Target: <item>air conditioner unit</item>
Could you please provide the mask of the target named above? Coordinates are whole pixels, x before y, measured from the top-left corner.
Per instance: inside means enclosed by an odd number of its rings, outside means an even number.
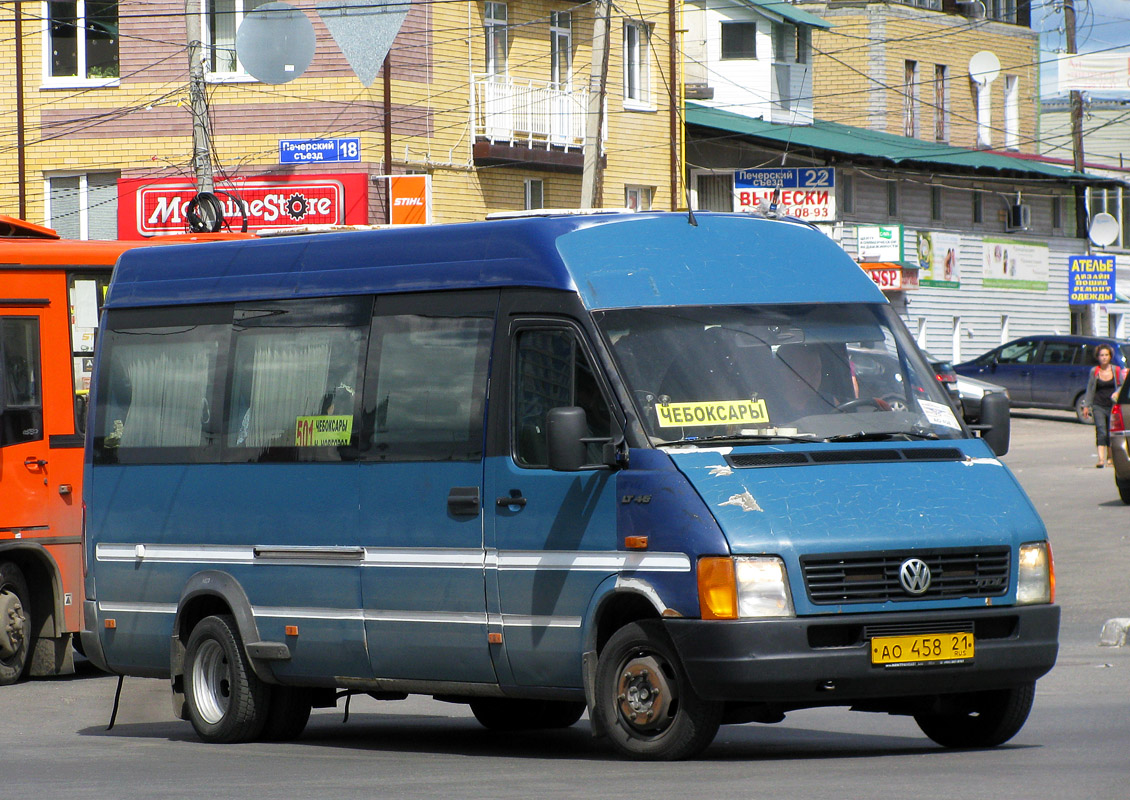
[[[1031,208],[1028,204],[1021,203],[1010,205],[1008,209],[1007,229],[1011,230],[1028,230],[1031,226]]]

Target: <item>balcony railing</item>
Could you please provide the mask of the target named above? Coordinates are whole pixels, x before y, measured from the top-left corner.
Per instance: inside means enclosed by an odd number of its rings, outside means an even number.
[[[552,83],[498,76],[476,76],[474,84],[474,115],[475,135],[499,142],[524,143],[528,145],[559,146],[566,150],[584,147],[588,88],[560,88]]]

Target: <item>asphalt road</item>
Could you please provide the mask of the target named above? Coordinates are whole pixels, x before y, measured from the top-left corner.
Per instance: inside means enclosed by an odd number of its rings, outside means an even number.
[[[1026,727],[1007,745],[990,751],[946,751],[930,743],[909,719],[829,709],[796,712],[778,725],[726,726],[699,761],[673,764],[641,764],[623,761],[590,737],[586,720],[565,731],[502,735],[482,730],[464,707],[419,698],[393,703],[354,698],[348,723],[339,710],[316,711],[303,738],[291,744],[203,745],[188,724],[172,718],[167,688],[162,680],[126,679],[116,728],[106,732],[116,681],[85,666],[77,676],[0,688],[0,798],[429,798],[595,798],[631,796],[653,798],[933,798],[1126,798],[1130,649],[1098,646],[1103,621],[1130,615],[1130,554],[1127,550],[1130,509],[1118,500],[1110,470],[1094,469],[1092,431],[1057,413],[1013,416],[1013,450],[1005,459],[1032,498],[1052,533],[1063,622],[1059,664],[1039,685],[1035,707]]]

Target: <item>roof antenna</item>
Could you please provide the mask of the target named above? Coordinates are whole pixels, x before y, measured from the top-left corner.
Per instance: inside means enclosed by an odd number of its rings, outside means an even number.
[[[684,191],[686,199],[688,215],[688,222],[691,226],[695,227],[699,226],[693,212],[690,195],[689,185],[684,179]]]

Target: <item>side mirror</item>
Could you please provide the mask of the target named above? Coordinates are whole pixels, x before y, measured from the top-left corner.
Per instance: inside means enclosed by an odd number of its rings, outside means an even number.
[[[975,427],[997,457],[1002,456],[1009,452],[1010,440],[1010,403],[1008,398],[1004,393],[994,392],[983,395],[981,411],[981,424]]]
[[[588,436],[587,416],[583,408],[574,406],[553,408],[548,411],[546,419],[548,455],[548,466],[555,471],[578,471],[586,464],[586,444],[581,440]]]

